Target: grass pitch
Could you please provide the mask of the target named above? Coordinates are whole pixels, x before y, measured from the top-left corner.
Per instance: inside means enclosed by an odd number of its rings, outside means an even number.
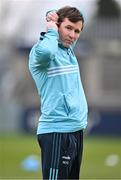
[[[84,138],[84,151],[82,164],[81,171],[80,179],[97,179],[95,180],[102,179],[121,179],[121,142],[119,138],[105,137],[89,137],[89,136]],[[31,169],[22,168],[22,162],[29,156],[34,154],[35,155],[40,158],[40,152],[38,144],[36,138],[37,137],[32,135],[18,134],[14,134],[12,135],[1,135],[0,138],[0,179],[40,179],[42,178],[41,173],[41,167],[33,169],[29,170]]]

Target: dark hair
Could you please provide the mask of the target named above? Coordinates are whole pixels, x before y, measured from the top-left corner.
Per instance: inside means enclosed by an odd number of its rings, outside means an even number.
[[[60,23],[63,22],[64,18],[68,18],[71,22],[76,23],[74,22],[82,21],[82,25],[85,25],[84,24],[84,20],[83,16],[79,10],[75,7],[67,6],[61,8],[57,11],[57,15],[59,16],[58,20],[58,24],[62,24]],[[83,30],[83,26],[82,27]]]

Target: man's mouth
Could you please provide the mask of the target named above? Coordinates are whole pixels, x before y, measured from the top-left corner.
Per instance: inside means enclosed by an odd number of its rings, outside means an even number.
[[[74,42],[70,40],[66,40],[66,41],[68,44],[72,44]]]

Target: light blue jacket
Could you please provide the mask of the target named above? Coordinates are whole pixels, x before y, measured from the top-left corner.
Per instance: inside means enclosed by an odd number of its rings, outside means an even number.
[[[38,93],[40,97],[41,101],[41,115],[38,123],[37,134],[41,134],[55,132],[74,132],[86,128],[87,124],[87,104],[84,92],[81,81],[78,63],[72,48],[65,48],[59,41],[59,36],[58,32],[54,29],[49,29],[47,33],[43,36],[43,40],[39,40],[32,48],[30,52],[29,59],[29,68],[37,87]]]

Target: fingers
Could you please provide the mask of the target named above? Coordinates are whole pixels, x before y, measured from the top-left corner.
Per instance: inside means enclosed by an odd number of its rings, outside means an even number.
[[[58,19],[58,16],[56,12],[54,11],[52,11],[48,13],[46,17],[47,23],[49,21],[53,21],[57,23]]]

